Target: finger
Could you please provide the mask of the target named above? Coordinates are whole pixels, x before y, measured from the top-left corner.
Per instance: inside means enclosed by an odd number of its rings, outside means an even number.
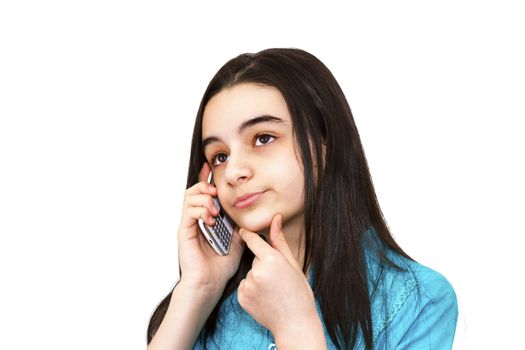
[[[251,268],[250,272],[251,271],[257,268],[257,267],[261,262],[261,260],[259,259],[253,259],[252,262]]]
[[[273,251],[270,245],[263,240],[259,235],[253,232],[247,230],[242,227],[239,232],[243,240],[246,244],[248,248],[252,251],[257,258],[263,258],[269,254],[271,254]]]
[[[275,249],[282,253],[292,267],[296,269],[301,269],[297,260],[294,256],[286,240],[284,233],[282,229],[282,214],[276,214],[273,218],[271,223],[270,232],[270,238],[271,246]]]
[[[241,236],[240,232],[239,231],[239,227],[236,225],[234,225],[234,228],[232,238],[232,244],[235,244],[241,246],[243,249],[244,251],[244,248],[246,245],[244,241]]]
[[[230,254],[233,256],[239,257],[243,254],[245,247],[244,241],[242,239],[239,233],[239,228],[235,224],[232,237],[232,241],[230,250]]]
[[[184,240],[191,239],[195,237],[195,235],[200,235],[194,229],[198,219],[202,219],[206,225],[211,226],[215,225],[215,221],[213,217],[209,212],[207,208],[201,207],[192,207],[184,211],[181,220],[181,227],[178,231],[177,237],[179,241]]]
[[[238,288],[237,289],[237,300],[241,307],[242,308],[243,308],[244,302],[244,292],[246,281],[246,279],[243,279],[239,284]]]
[[[246,275],[245,280],[248,281],[253,281],[253,275],[252,271],[254,270],[250,270]]]
[[[256,258],[252,260],[251,271],[258,269],[260,264],[265,264],[258,258]],[[263,235],[259,234],[259,236],[263,241],[269,245],[269,244]]]
[[[208,226],[212,226],[216,223],[214,218],[208,209],[204,207],[192,207],[187,209],[188,214],[189,222],[186,222],[186,226],[190,226],[194,224],[194,222],[198,220],[198,219],[202,219]]]
[[[207,182],[208,177],[211,171],[211,169],[208,163],[206,162],[204,162],[202,167],[199,173],[199,177],[198,177],[200,182]]]
[[[239,284],[238,290],[239,288],[239,290],[243,289],[246,282],[246,279],[243,279]]]
[[[185,198],[191,196],[191,195],[202,194],[208,194],[214,197],[218,196],[217,195],[216,191],[216,187],[206,182],[198,182],[198,183],[185,190]]]
[[[188,196],[188,197],[185,202],[185,206],[188,208],[195,207],[206,207],[213,215],[217,215],[219,214],[219,210],[216,206],[211,196],[207,194],[197,194],[199,195],[194,195]]]

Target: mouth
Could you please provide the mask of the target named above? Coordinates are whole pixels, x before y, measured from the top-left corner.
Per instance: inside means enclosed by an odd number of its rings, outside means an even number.
[[[264,193],[265,192],[255,192],[257,193],[252,193],[246,194],[236,198],[234,202],[234,207],[238,209],[246,208],[256,202]]]

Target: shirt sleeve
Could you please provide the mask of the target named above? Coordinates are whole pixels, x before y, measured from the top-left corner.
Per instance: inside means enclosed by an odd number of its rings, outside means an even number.
[[[389,342],[396,350],[413,349],[451,349],[454,337],[458,315],[457,299],[453,288],[444,276],[433,270],[428,269],[420,275],[418,288],[416,288],[392,321],[388,328],[393,342]]]

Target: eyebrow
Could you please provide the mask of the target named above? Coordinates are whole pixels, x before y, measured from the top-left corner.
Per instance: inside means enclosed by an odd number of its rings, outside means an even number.
[[[262,115],[247,120],[242,123],[238,128],[237,133],[240,135],[247,129],[253,126],[264,123],[287,124],[283,119],[270,115]],[[203,150],[212,143],[222,141],[217,136],[211,136],[204,139],[202,143]]]

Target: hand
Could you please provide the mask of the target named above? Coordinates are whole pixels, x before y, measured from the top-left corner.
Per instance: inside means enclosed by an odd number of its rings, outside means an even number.
[[[181,282],[197,288],[209,288],[213,291],[221,292],[227,282],[237,271],[244,248],[242,240],[238,232],[238,227],[235,227],[229,254],[225,256],[219,256],[209,245],[204,236],[200,231],[197,220],[201,217],[209,227],[213,225],[213,217],[219,215],[214,209],[213,197],[217,196],[217,189],[206,181],[211,170],[208,164],[204,163],[199,176],[199,182],[185,191],[181,222],[178,234],[179,261],[181,270]]]
[[[278,214],[273,217],[270,230],[270,245],[255,233],[241,228],[240,232],[241,236],[255,256],[252,266],[245,279],[241,281],[238,290],[238,299],[240,306],[254,318],[257,322],[271,331],[276,340],[280,337],[291,339],[304,333],[307,328],[313,325],[317,333],[321,332],[321,336],[324,340],[323,329],[316,308],[313,292],[299,264],[293,255],[282,231],[282,215]]]

